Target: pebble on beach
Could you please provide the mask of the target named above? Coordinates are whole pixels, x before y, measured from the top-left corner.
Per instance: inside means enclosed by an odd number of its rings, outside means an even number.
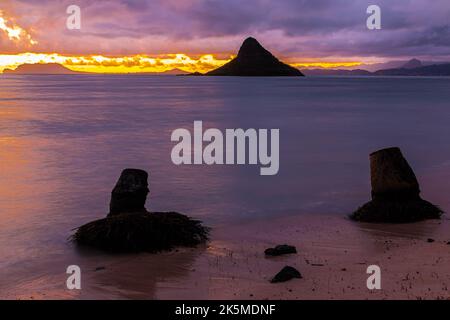
[[[296,247],[294,246],[283,244],[285,245],[277,245],[277,246],[273,248],[269,248],[265,250],[265,255],[268,256],[278,256],[288,254],[293,254],[297,253]]]
[[[275,275],[270,282],[272,283],[276,283],[285,282],[295,278],[301,279],[302,277],[301,273],[296,269],[290,266],[285,266],[282,270]]]

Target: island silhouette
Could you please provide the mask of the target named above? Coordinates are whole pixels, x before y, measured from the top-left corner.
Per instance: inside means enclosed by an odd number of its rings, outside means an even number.
[[[71,70],[58,63],[51,63],[47,64],[41,63],[35,64],[23,64],[19,66],[14,70],[9,69],[5,69],[3,73],[6,74],[22,74],[26,75],[39,74],[49,74],[53,75],[64,74],[75,74],[80,73]]]
[[[280,61],[260,44],[254,37],[248,37],[242,44],[236,58],[222,66],[205,74],[207,76],[304,76],[301,71]]]
[[[301,71],[296,68],[286,64],[277,59],[274,55],[264,48],[255,38],[249,37],[242,44],[237,55],[234,59],[220,67],[206,73],[195,72],[191,73],[177,68],[161,72],[135,72],[130,74],[146,75],[209,76],[235,76],[260,77],[283,76],[420,76],[450,76],[450,63],[446,62],[423,62],[415,58],[409,60],[400,65],[398,63],[391,66],[394,62],[383,63],[384,68],[373,71],[369,71],[365,69],[346,69],[322,68],[312,69],[306,68]],[[26,63],[19,66],[15,69],[5,69],[2,74],[35,75],[61,75],[90,74],[87,72],[73,71],[61,64],[57,63]]]

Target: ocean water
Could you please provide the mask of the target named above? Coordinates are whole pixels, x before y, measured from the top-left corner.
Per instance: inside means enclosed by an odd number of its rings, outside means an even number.
[[[150,174],[150,194],[146,204],[149,210],[178,211],[201,219],[213,227],[246,220],[271,218],[284,215],[311,214],[332,214],[345,216],[369,199],[370,191],[368,154],[380,148],[399,146],[417,174],[425,197],[449,211],[450,202],[450,78],[360,78],[318,77],[296,78],[220,78],[114,75],[38,76],[0,75],[0,297],[24,297],[23,292],[45,295],[46,289],[64,295],[55,283],[65,276],[63,266],[82,263],[95,257],[78,251],[67,239],[78,225],[106,216],[111,191],[122,169],[131,167],[146,169]],[[186,128],[192,131],[194,120],[202,120],[205,127],[213,127],[223,130],[230,128],[280,129],[280,170],[276,176],[260,176],[259,166],[241,165],[230,166],[208,165],[177,166],[172,164],[170,156],[174,143],[170,141],[172,130]]]

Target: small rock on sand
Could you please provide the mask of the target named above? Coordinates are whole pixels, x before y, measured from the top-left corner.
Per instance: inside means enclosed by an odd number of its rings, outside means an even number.
[[[265,250],[265,255],[270,256],[278,256],[286,254],[293,254],[297,253],[296,247],[284,244],[285,245],[279,245],[273,248],[269,248]]]
[[[297,270],[294,268],[290,266],[285,266],[280,272],[275,275],[275,276],[271,281],[271,283],[276,283],[285,282],[290,280],[294,278],[298,278],[301,279],[302,277],[301,273]]]

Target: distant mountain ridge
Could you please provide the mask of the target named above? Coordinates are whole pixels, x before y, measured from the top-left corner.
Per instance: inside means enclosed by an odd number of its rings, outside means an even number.
[[[133,73],[131,74],[142,75],[156,75],[160,76],[179,75],[186,75],[190,73],[177,68],[175,68],[173,69],[161,72],[139,72]]]
[[[18,66],[15,70],[6,69],[2,72],[5,74],[10,74],[33,75],[46,75],[79,74],[90,74],[86,72],[81,72],[73,71],[67,68],[60,64],[56,63],[52,63],[46,64],[39,63],[35,64],[25,64]],[[132,74],[145,75],[179,75],[188,74],[188,72],[176,68],[167,71],[161,72],[148,72],[134,73]]]
[[[49,74],[55,75],[62,74],[77,74],[78,72],[73,71],[67,68],[60,64],[55,63],[43,64],[24,64],[19,66],[14,70],[6,69],[2,72],[5,74],[19,74],[28,75],[37,74],[35,75],[42,74],[42,75]]]
[[[402,68],[408,69],[412,69],[422,67],[423,65],[421,61],[417,59],[413,58],[403,65]]]
[[[373,72],[361,69],[350,70],[344,69],[307,69],[302,71],[308,76],[450,76],[450,63],[439,63],[428,65],[424,65],[424,63],[417,59],[411,59],[403,64],[399,67],[378,70]]]
[[[397,60],[389,61],[381,63],[365,64],[360,65],[358,68],[361,69],[369,71],[369,72],[373,72],[381,70],[389,69],[404,68],[402,67],[410,68],[430,65],[446,63],[448,62],[424,61],[422,61],[416,58],[411,58],[413,59],[405,60]],[[417,65],[417,63],[418,62],[421,64]]]
[[[392,69],[380,70],[373,73],[373,75],[378,76],[450,76],[450,63],[445,64],[438,64],[432,65],[413,68],[402,68]]]
[[[295,68],[281,62],[261,46],[257,43],[249,44],[252,46],[260,46],[257,50],[252,49],[248,51],[246,47],[240,52],[242,59],[228,66],[232,61],[219,68],[209,72],[205,75],[252,75],[265,76],[263,75],[278,76],[286,75],[291,76],[301,76],[305,75],[310,76],[450,76],[450,63],[438,63],[427,65],[417,59],[412,59],[403,63],[400,67],[384,69],[372,72],[361,69],[347,70],[349,69],[305,69],[301,71]],[[5,69],[3,74],[42,75],[58,75],[89,74],[87,73],[73,71],[60,64],[53,63],[47,64],[25,64],[21,65],[14,70]],[[191,74],[179,69],[174,69],[163,72],[158,72],[132,73],[139,75],[191,75],[202,76],[206,74],[197,73]],[[257,58],[263,60],[256,63],[250,62],[249,66],[243,63],[255,57],[255,53]],[[269,67],[261,69],[260,64],[269,61]],[[261,53],[264,57],[262,58],[258,57]]]

